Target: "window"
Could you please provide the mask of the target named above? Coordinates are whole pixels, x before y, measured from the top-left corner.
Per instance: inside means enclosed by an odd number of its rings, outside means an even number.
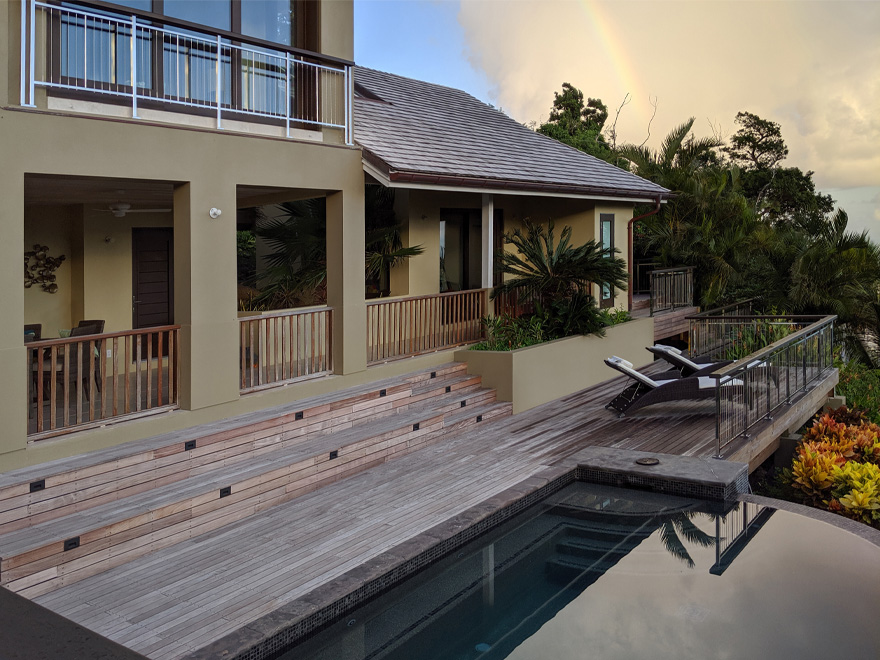
[[[600,216],[600,243],[604,253],[607,258],[613,258],[614,254],[614,214],[608,214],[602,213]],[[601,287],[599,304],[601,308],[608,308],[613,306],[614,302],[614,288],[607,284],[603,284]]]

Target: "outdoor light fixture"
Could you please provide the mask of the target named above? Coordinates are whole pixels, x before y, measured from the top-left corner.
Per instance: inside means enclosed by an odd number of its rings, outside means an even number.
[[[209,211],[209,216],[213,219],[215,219],[221,216],[222,211],[216,207],[212,207]]]

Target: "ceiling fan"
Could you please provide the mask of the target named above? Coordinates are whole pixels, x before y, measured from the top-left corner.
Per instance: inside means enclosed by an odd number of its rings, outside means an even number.
[[[95,209],[96,211],[112,213],[113,217],[122,218],[130,213],[158,213],[171,212],[172,208],[159,208],[137,209],[132,209],[130,203],[120,201],[109,204],[108,208],[104,209]]]

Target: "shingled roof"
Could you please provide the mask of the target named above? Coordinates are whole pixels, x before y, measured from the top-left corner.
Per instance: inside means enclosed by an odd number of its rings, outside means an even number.
[[[363,148],[365,161],[388,182],[461,187],[500,191],[525,191],[631,199],[653,200],[670,195],[667,189],[529,129],[504,114],[461,90],[360,67],[354,67],[355,90],[354,125],[355,141]]]

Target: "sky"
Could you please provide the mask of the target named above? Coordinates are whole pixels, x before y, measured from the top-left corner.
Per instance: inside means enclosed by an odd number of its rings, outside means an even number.
[[[611,113],[607,126],[628,94],[617,123],[619,142],[642,143],[656,148],[668,131],[694,116],[696,134],[728,137],[736,131],[735,113],[745,110],[779,123],[790,154],[782,164],[813,171],[818,190],[833,196],[850,216],[850,229],[866,230],[880,243],[880,0],[440,0],[355,0],[355,61],[360,65],[462,89],[524,123],[546,121],[555,93],[565,81],[606,103]]]

